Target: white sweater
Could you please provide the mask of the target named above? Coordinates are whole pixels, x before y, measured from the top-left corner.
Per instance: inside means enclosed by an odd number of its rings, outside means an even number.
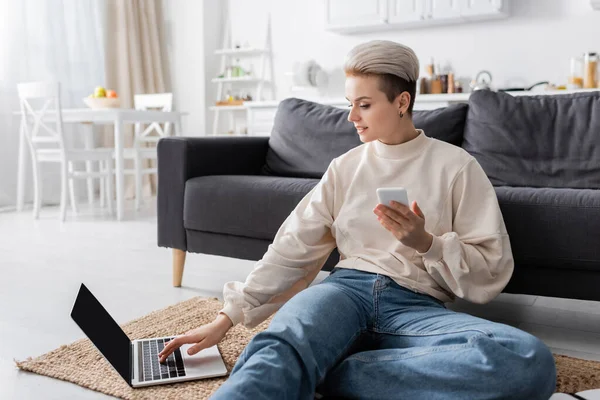
[[[462,148],[428,137],[421,130],[415,139],[399,145],[387,145],[377,140],[358,146],[332,161],[319,183],[303,198],[281,226],[268,250],[244,282],[228,282],[224,288],[224,312],[235,324],[240,323],[253,328],[272,314],[290,298],[312,282],[333,249],[337,247],[341,257],[337,267],[353,269],[386,275],[399,284],[416,292],[425,293],[447,303],[458,297],[477,303],[488,303],[503,290],[512,275],[514,265],[510,243],[494,189],[479,163]],[[432,245],[425,254],[404,245],[378,222],[373,210],[378,203],[376,188],[404,186],[408,192],[409,202],[416,200],[425,217],[425,230],[434,236]]]

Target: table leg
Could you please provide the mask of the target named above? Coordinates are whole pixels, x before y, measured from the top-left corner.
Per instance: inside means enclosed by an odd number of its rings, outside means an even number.
[[[247,134],[248,136],[252,136],[254,133],[254,128],[253,130],[254,122],[254,113],[251,108],[247,108]]]
[[[182,136],[182,121],[181,116],[179,116],[176,121],[175,124],[175,136]]]
[[[18,212],[22,211],[24,204],[24,197],[25,175],[25,166],[26,148],[24,128],[24,122],[22,118],[19,127],[19,140],[18,161],[17,184],[17,201],[16,208]]]
[[[123,128],[121,120],[117,119],[114,126],[115,144],[115,166],[116,188],[116,202],[117,220],[122,220],[124,212],[124,161],[123,157],[124,143],[122,128]]]
[[[92,123],[83,123],[82,126],[84,130],[84,145],[85,149],[89,150],[93,149],[93,128],[94,130]],[[94,199],[94,182],[93,178],[89,177],[86,179],[87,183],[87,191],[88,203],[92,206]],[[93,161],[85,161],[86,168],[86,172],[89,173],[93,172]]]

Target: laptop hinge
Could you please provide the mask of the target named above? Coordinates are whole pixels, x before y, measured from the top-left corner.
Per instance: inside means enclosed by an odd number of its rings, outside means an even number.
[[[138,362],[138,373],[139,371],[138,380],[139,382],[143,382],[144,380],[143,358],[143,352],[142,341],[137,341],[138,347],[138,356],[136,361]]]
[[[130,348],[129,357],[130,363],[129,361],[130,369],[129,377],[128,381],[131,387],[133,378],[134,370],[133,365],[134,359],[133,361],[134,350],[134,346],[133,342],[130,342]]]

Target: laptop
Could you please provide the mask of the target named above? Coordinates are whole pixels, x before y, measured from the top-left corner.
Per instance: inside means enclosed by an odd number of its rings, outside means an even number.
[[[221,355],[216,345],[203,350],[192,356],[187,355],[187,349],[193,345],[184,345],[169,356],[165,363],[161,364],[158,360],[158,355],[164,347],[173,337],[152,338],[137,340],[131,340],[83,283],[81,286],[71,313],[72,318],[102,354],[127,383],[134,388],[141,387],[223,376],[227,375],[227,371]]]

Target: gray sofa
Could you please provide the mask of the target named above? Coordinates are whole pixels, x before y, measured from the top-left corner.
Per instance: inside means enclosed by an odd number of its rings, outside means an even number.
[[[424,129],[427,135],[462,147],[479,161],[495,188],[510,238],[515,262],[515,272],[504,292],[594,300],[600,299],[600,92],[581,93],[552,96],[514,96],[488,91],[477,91],[470,96],[469,103],[431,111],[414,111],[413,119],[416,127]],[[186,251],[253,260],[260,259],[273,239],[280,225],[300,200],[319,180],[332,159],[361,144],[351,123],[346,120],[348,111],[297,99],[286,99],[279,104],[271,137],[191,137],[162,139],[158,145],[158,246],[173,248],[174,285],[180,285]],[[334,250],[323,268],[330,271],[340,257]]]

